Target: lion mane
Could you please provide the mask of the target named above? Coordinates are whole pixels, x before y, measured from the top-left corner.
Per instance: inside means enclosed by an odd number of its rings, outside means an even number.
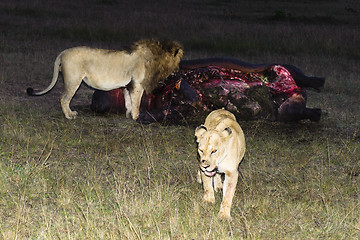
[[[147,70],[145,78],[142,85],[146,93],[149,94],[157,87],[159,81],[169,76],[174,70],[177,71],[180,65],[172,60],[176,57],[180,60],[183,56],[183,46],[179,43],[175,41],[174,42],[155,40],[142,40],[135,43],[135,49],[147,49],[151,51],[152,57],[147,61],[149,61],[146,65]]]

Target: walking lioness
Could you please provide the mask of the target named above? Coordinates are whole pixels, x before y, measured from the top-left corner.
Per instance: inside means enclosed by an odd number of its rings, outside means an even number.
[[[138,118],[141,98],[144,91],[148,94],[155,88],[160,80],[169,76],[173,71],[177,70],[180,61],[183,55],[183,48],[178,42],[163,42],[152,40],[143,40],[135,43],[131,51],[123,51],[97,49],[86,47],[78,47],[67,49],[60,53],[55,60],[53,78],[51,83],[45,90],[35,93],[31,87],[26,90],[29,95],[37,96],[45,94],[51,90],[55,85],[57,81],[59,71],[62,71],[64,82],[64,91],[61,97],[61,106],[66,118],[73,119],[77,116],[77,112],[70,109],[70,102],[80,85],[82,81],[93,88],[106,91],[122,87],[124,87],[124,93],[127,118],[131,115],[134,120]]]
[[[220,206],[219,217],[226,219],[231,219],[230,213],[232,202],[238,179],[238,167],[245,154],[245,138],[243,132],[234,115],[228,111],[223,109],[212,111],[207,117],[204,124],[196,128],[195,132],[196,140],[198,144],[199,164],[201,172],[199,171],[200,176],[199,181],[203,183],[204,191],[203,201],[211,203],[215,203],[214,189],[217,191],[223,188],[223,199]],[[224,182],[222,185],[221,174],[225,174]]]

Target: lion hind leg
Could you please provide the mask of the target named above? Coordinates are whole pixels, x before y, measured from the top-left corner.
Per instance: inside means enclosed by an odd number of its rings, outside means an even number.
[[[64,114],[67,119],[75,119],[78,113],[76,111],[72,111],[70,107],[70,103],[72,99],[79,87],[81,83],[82,79],[78,80],[68,81],[65,74],[64,75],[64,79],[65,89],[63,94],[62,95],[60,100],[62,109]]]
[[[67,119],[75,119],[78,113],[76,112],[78,111],[72,111],[70,107],[70,102],[75,93],[75,91],[72,95],[72,93],[64,93],[61,98],[60,100],[62,109],[64,114]]]

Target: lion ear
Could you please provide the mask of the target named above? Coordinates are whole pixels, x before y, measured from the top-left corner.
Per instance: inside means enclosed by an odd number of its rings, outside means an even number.
[[[198,139],[203,133],[207,131],[207,128],[203,125],[198,126],[195,130],[195,135],[197,142],[198,140]]]
[[[180,49],[176,49],[174,52],[174,57],[178,54],[179,50]]]
[[[174,47],[174,57],[179,57],[181,59],[183,56],[183,49],[181,45],[178,46],[177,45],[175,49]]]

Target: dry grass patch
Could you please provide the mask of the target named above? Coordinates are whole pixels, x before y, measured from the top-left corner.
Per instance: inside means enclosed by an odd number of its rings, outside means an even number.
[[[0,7],[0,238],[7,239],[357,239],[360,232],[360,188],[359,117],[358,99],[359,21],[359,1],[319,1],[292,3],[284,1],[185,1],[129,2],[125,5],[120,1],[72,1],[54,2],[52,1],[1,1]],[[294,64],[311,75],[325,76],[328,80],[322,93],[309,92],[309,107],[322,107],[324,114],[320,123],[305,122],[288,124],[262,121],[240,123],[247,139],[247,153],[240,167],[241,173],[232,210],[233,222],[221,221],[216,217],[222,194],[217,194],[215,207],[201,202],[202,187],[195,182],[197,163],[193,132],[197,122],[204,122],[203,116],[179,126],[161,124],[141,125],[120,115],[94,115],[89,109],[92,91],[82,86],[72,104],[81,113],[78,119],[69,121],[63,117],[59,102],[61,83],[48,95],[40,98],[28,98],[24,91],[29,86],[46,86],[50,80],[55,56],[60,50],[80,45],[117,49],[145,37],[164,37],[178,40],[185,44],[185,58],[228,56],[256,63],[275,62]]]

